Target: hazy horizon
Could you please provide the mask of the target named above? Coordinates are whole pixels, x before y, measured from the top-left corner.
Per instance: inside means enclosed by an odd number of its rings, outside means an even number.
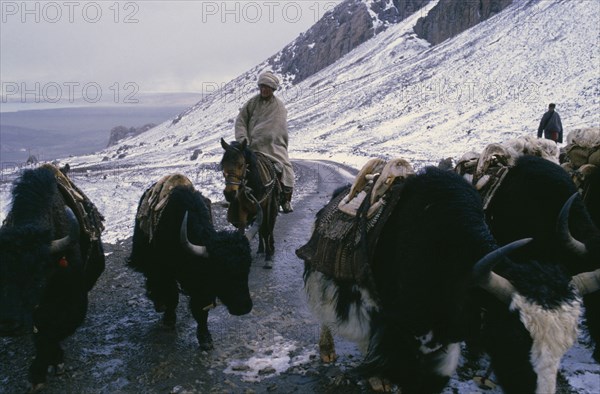
[[[140,93],[136,96],[135,100],[129,103],[119,102],[109,99],[104,100],[94,103],[81,99],[71,101],[67,100],[63,100],[56,102],[48,102],[41,100],[39,102],[23,100],[16,98],[0,100],[0,113],[10,113],[22,111],[31,111],[61,109],[90,108],[138,108],[142,107],[146,108],[151,107],[185,107],[193,105],[202,99],[202,92],[148,92],[146,93]]]
[[[0,63],[2,104],[12,101],[53,104],[60,101],[72,102],[82,98],[88,103],[111,101],[126,104],[146,93],[159,92],[207,93],[213,91],[215,87],[226,83],[275,54],[315,23],[328,11],[342,1],[319,0],[246,2],[242,1],[196,1],[58,2],[20,2],[2,0],[1,5]]]

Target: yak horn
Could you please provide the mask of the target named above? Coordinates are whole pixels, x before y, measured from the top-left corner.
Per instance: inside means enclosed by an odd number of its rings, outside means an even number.
[[[557,223],[557,231],[559,235],[568,248],[578,255],[584,255],[588,252],[585,244],[579,241],[572,236],[569,227],[569,216],[572,204],[579,194],[576,192],[566,201],[561,210],[559,216]]]
[[[518,240],[497,249],[489,253],[477,262],[473,269],[475,278],[484,278],[477,281],[479,286],[493,295],[501,301],[508,304],[511,302],[512,296],[516,291],[513,285],[505,278],[491,271],[496,264],[502,260],[502,258],[514,250],[522,247],[531,242],[532,238],[526,238]]]
[[[582,296],[589,294],[596,291],[600,290],[600,269],[590,272],[586,272],[573,276],[572,282]]]
[[[497,299],[506,304],[510,304],[512,297],[517,291],[511,283],[505,278],[491,271],[487,282],[480,284],[480,287],[496,297]]]
[[[206,246],[195,245],[190,242],[187,235],[188,211],[186,211],[183,219],[180,231],[180,240],[185,249],[192,254],[196,256],[203,257],[209,257]]]
[[[263,213],[260,204],[253,195],[250,195],[252,199],[253,199],[255,203],[257,208],[257,212],[256,217],[254,223],[249,230],[245,235],[249,242],[250,241],[251,241],[259,230],[260,226],[262,225],[263,219]]]
[[[50,248],[50,253],[54,254],[56,253],[60,253],[69,247],[74,240],[78,239],[79,235],[79,223],[74,213],[69,207],[65,206],[65,213],[67,217],[69,224],[69,234],[62,238],[55,240],[51,241]]]

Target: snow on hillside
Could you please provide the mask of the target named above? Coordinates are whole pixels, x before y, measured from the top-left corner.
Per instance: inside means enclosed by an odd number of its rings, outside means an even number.
[[[418,12],[357,48],[341,60],[295,86],[288,86],[276,93],[288,104],[291,157],[328,159],[359,167],[371,157],[404,157],[418,167],[449,157],[457,158],[464,152],[481,149],[490,142],[497,142],[521,135],[535,135],[539,121],[549,102],[556,102],[566,130],[600,125],[599,100],[600,72],[600,2],[590,0],[546,1],[517,0],[500,14],[435,47],[416,37],[412,29],[417,20],[438,3],[434,0]],[[109,227],[106,235],[107,241],[114,241],[130,234],[132,223],[124,218],[130,218],[142,189],[166,172],[181,171],[200,184],[208,197],[220,199],[222,184],[217,168],[222,152],[219,139],[233,140],[233,121],[244,102],[256,92],[256,76],[266,66],[264,62],[242,75],[180,115],[137,137],[124,140],[118,145],[92,155],[68,159],[72,167],[115,180],[119,185],[105,197]],[[0,206],[0,214],[5,215],[7,208],[5,191]],[[195,149],[202,152],[196,160],[190,160]]]
[[[364,44],[336,63],[299,84],[278,92],[287,104],[289,113],[291,157],[335,158],[349,164],[360,163],[375,155],[403,156],[417,163],[437,162],[442,157],[456,157],[471,149],[480,149],[488,143],[536,132],[538,123],[549,102],[555,102],[567,130],[600,124],[599,103],[600,64],[599,33],[600,5],[595,0],[541,1],[519,0],[501,13],[456,37],[434,47],[416,37],[411,30],[416,21],[438,2],[434,0],[425,8]],[[129,146],[125,157],[108,163],[146,165],[165,161],[187,167],[191,165],[189,158],[194,149],[202,149],[201,161],[214,161],[221,152],[219,138],[233,139],[233,121],[243,103],[256,92],[256,76],[266,64],[261,64],[196,105],[175,124],[168,121],[145,135],[122,142]],[[71,160],[78,165],[98,164],[103,156],[114,156],[115,150],[109,150],[96,155]]]
[[[485,145],[522,135],[535,135],[538,123],[549,102],[555,102],[566,130],[600,125],[600,3],[596,0],[518,0],[498,15],[435,47],[416,37],[412,29],[418,18],[425,15],[436,4],[434,0],[423,9],[362,45],[336,63],[295,86],[289,85],[277,93],[287,103],[290,131],[290,155],[292,159],[327,159],[358,167],[372,157],[404,157],[420,168],[446,157],[458,158],[463,152],[482,149]],[[130,237],[138,200],[144,189],[161,176],[173,172],[185,173],[212,201],[221,201],[223,182],[217,165],[222,153],[220,139],[232,140],[234,119],[243,103],[256,92],[256,75],[267,66],[263,63],[237,78],[178,117],[176,121],[170,120],[141,135],[95,154],[68,159],[76,182],[93,200],[106,217],[108,226],[103,237],[106,242],[113,243]],[[569,383],[580,393],[600,392],[600,367],[591,360],[588,352],[574,347],[566,357]],[[0,221],[9,210],[9,183],[0,183]],[[194,150],[202,150],[197,160],[190,160]],[[5,170],[3,175],[12,178],[11,170]]]

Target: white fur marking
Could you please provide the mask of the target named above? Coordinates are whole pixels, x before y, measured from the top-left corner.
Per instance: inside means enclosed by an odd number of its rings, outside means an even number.
[[[352,303],[350,307],[347,320],[339,320],[336,311],[338,287],[333,281],[323,274],[314,270],[308,276],[305,283],[305,289],[308,299],[308,303],[312,311],[322,322],[330,327],[334,331],[352,341],[356,342],[362,352],[366,352],[369,342],[371,332],[370,327],[370,313],[378,310],[378,306],[370,295],[367,289],[356,286],[353,288],[361,293],[361,304]]]
[[[419,350],[422,354],[429,354],[434,352],[442,348],[442,345],[438,343],[432,342],[433,338],[433,333],[434,332],[430,331],[426,334],[421,336],[415,337],[416,340],[421,343]]]
[[[550,310],[543,308],[539,305],[530,303],[527,299],[517,293],[513,298],[510,309],[519,311],[521,321],[530,334],[533,341],[530,357],[530,361],[537,375],[537,386],[536,393],[541,394],[554,393],[556,389],[556,377],[562,357],[575,341],[578,334],[578,322],[581,311],[581,301],[578,297],[570,303],[562,303],[559,308]]]
[[[437,360],[438,364],[436,368],[437,373],[442,376],[446,376],[450,377],[455,371],[458,365],[460,357],[460,345],[457,343],[450,343],[446,348],[446,352],[441,352]]]

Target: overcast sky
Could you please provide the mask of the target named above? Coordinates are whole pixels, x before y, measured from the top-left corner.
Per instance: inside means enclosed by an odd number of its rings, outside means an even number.
[[[11,1],[1,0],[0,70],[4,97],[24,97],[30,102],[36,95],[43,100],[51,100],[61,93],[63,98],[85,86],[94,87],[87,94],[93,96],[93,90],[101,89],[105,94],[116,89],[126,92],[137,88],[139,92],[201,92],[206,83],[224,83],[253,67],[277,52],[316,22],[326,12],[341,1],[300,0],[248,1],[53,1]]]

